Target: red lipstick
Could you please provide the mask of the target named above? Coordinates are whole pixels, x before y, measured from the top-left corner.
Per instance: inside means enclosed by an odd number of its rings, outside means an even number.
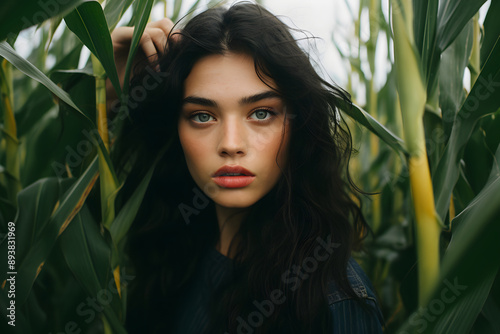
[[[255,175],[243,167],[238,165],[225,165],[216,171],[213,176],[214,182],[220,186],[226,188],[241,188],[246,186],[250,184],[255,179]]]

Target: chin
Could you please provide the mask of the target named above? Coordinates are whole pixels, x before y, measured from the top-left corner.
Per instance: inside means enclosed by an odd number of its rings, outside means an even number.
[[[254,199],[239,199],[234,197],[236,196],[227,196],[228,197],[233,197],[231,198],[220,198],[223,197],[227,197],[225,196],[220,196],[222,197],[216,198],[214,198],[214,202],[218,205],[222,207],[231,208],[247,208],[251,206],[257,202],[257,199],[253,198]]]

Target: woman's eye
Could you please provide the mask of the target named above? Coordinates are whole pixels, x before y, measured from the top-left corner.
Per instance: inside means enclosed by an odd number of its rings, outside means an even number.
[[[198,113],[193,115],[189,118],[196,120],[195,121],[199,123],[204,123],[209,121],[211,116],[212,118],[214,117],[210,115],[205,113]],[[198,118],[198,120],[195,119]]]
[[[267,118],[265,117],[269,114],[271,116],[275,115],[275,113],[270,110],[264,109],[258,109],[251,115],[255,115],[257,120],[266,120],[270,118],[271,117]]]
[[[273,116],[277,114],[272,111],[267,109],[258,109],[252,113],[251,117],[260,121],[265,121],[270,120]],[[215,119],[212,115],[205,113],[197,113],[190,116],[190,119],[197,123],[206,123],[210,121]]]

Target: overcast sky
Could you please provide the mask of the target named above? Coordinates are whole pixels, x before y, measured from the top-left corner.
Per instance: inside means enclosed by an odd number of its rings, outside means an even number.
[[[315,36],[315,39],[310,38],[300,45],[309,52],[319,73],[329,81],[329,78],[342,87],[346,86],[349,66],[347,60],[342,60],[331,39],[334,38],[344,53],[349,53],[349,46],[347,41],[354,41],[354,31],[352,13],[358,13],[358,0],[263,0],[263,5],[288,25],[305,31],[309,37]],[[390,67],[387,61],[387,50],[386,39],[383,35],[378,38],[376,69],[375,77],[377,90],[385,81],[385,76]],[[33,27],[21,33],[15,45],[16,49],[23,57],[27,57],[31,48],[37,45],[40,39]],[[366,41],[369,35],[368,14],[363,12],[361,28],[361,38]],[[162,4],[158,4],[152,14],[152,20],[162,19],[164,11]],[[183,0],[181,13],[185,13],[196,0]],[[482,20],[491,0],[488,0],[481,9],[480,21]],[[81,64],[85,64],[89,54],[88,50],[82,53]],[[366,56],[362,53],[361,57],[365,72],[369,72],[367,68]],[[201,0],[200,11],[206,8],[209,0]],[[388,1],[382,1],[382,7],[387,16]],[[168,2],[167,12],[172,12],[174,0]],[[49,57],[47,60],[49,68],[54,60]],[[230,0],[229,3],[237,2],[241,0]],[[305,35],[295,34],[300,39]],[[360,86],[354,80],[354,87]],[[463,81],[468,84],[468,76]],[[54,37],[61,33],[60,28]],[[362,104],[362,100],[357,101]],[[124,21],[128,20],[127,16]],[[361,96],[365,95],[361,92]]]

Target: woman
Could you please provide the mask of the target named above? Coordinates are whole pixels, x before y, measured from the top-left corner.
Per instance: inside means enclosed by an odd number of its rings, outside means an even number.
[[[354,198],[355,191],[346,168],[351,149],[351,137],[337,109],[339,101],[348,101],[347,93],[321,79],[311,65],[307,54],[298,47],[287,26],[258,4],[238,3],[227,9],[219,7],[207,10],[190,20],[183,29],[171,33],[171,22],[164,20],[150,24],[142,40],[144,54],[154,59],[153,68],[148,64],[132,78],[131,91],[147,91],[136,103],[130,103],[130,116],[118,139],[114,157],[128,177],[122,192],[122,203],[138,185],[163,147],[168,146],[159,161],[128,239],[130,257],[136,277],[128,293],[127,326],[130,333],[379,333],[383,320],[369,280],[350,255],[369,229]],[[131,28],[118,28],[113,34],[117,63],[119,70],[131,36]]]

